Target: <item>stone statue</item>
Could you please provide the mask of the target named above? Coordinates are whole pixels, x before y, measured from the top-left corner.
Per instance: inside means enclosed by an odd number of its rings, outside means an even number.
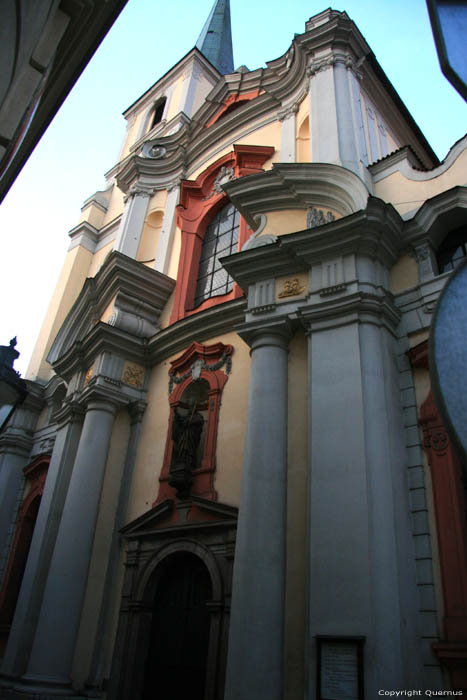
[[[179,497],[187,497],[190,493],[192,482],[192,472],[197,466],[197,452],[200,441],[204,423],[204,417],[196,410],[197,404],[192,398],[186,415],[181,414],[176,406],[174,410],[172,426],[172,435],[173,447],[170,471],[169,484],[176,489]]]
[[[11,339],[8,346],[0,346],[0,364],[8,367],[13,368],[14,361],[18,358],[20,354],[15,348],[17,342],[17,338],[15,337]]]

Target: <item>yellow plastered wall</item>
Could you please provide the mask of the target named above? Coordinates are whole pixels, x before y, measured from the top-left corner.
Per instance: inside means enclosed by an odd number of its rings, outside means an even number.
[[[280,162],[281,123],[277,121],[262,127],[261,127],[245,135],[241,130],[233,133],[230,141],[231,143],[208,158],[204,161],[192,172],[190,172],[188,178],[193,181],[212,164],[223,156],[233,151],[233,144],[251,145],[260,146],[273,146],[275,149],[273,156],[265,162],[262,169],[267,170],[271,168],[273,162]]]
[[[307,374],[307,338],[301,331],[290,340],[288,360],[288,455],[287,490],[287,557],[285,607],[285,696],[290,700],[298,700],[304,697],[304,679],[303,652],[305,641],[306,598],[307,524]]]
[[[93,255],[89,271],[87,276],[94,277],[97,273],[107,257],[114,247],[114,243],[113,241],[101,248]]]
[[[130,430],[130,420],[126,409],[117,413],[114,423],[101,496],[85,595],[76,647],[72,673],[72,678],[77,687],[83,687],[89,673],[94,649],[91,640],[95,639],[104,590],[104,585],[116,512]],[[112,580],[112,590],[106,594],[116,596],[118,601],[123,575],[123,567],[119,567],[117,580]]]
[[[390,271],[391,290],[394,295],[413,287],[419,283],[418,267],[416,261],[413,256],[407,253],[401,256],[393,266]]]
[[[401,215],[416,211],[426,200],[457,185],[467,185],[467,149],[465,149],[445,172],[426,180],[419,181],[406,178],[400,171],[396,172],[381,180],[375,184],[375,196],[393,205]]]
[[[151,369],[149,380],[147,398],[148,404],[142,422],[141,431],[135,464],[129,505],[126,520],[130,522],[149,510],[158,494],[159,484],[158,480],[163,461],[169,416],[168,388],[169,382],[168,372],[170,368],[169,359]]]
[[[77,246],[68,252],[57,284],[38,338],[26,375],[28,379],[44,382],[51,378],[53,371],[46,361],[46,357],[55,338],[68,313],[80,292],[87,276],[92,256],[91,252],[82,246]]]
[[[220,342],[233,345],[232,369],[223,391],[219,420],[216,456],[217,464],[214,485],[218,493],[218,500],[238,507],[239,501],[241,471],[247,404],[249,373],[249,349],[236,333],[231,333],[220,337],[207,340],[206,345]],[[182,354],[182,351],[153,368],[149,379],[148,394],[148,406],[144,415],[135,467],[130,501],[127,518],[128,523],[150,509],[159,492],[159,478],[162,467],[169,425],[169,376],[170,362]]]
[[[104,218],[103,225],[104,226],[108,224],[122,214],[124,207],[124,195],[122,191],[115,185],[112,190],[111,196],[110,197],[108,209]]]
[[[234,349],[232,357],[232,371],[223,391],[219,420],[218,435],[216,458],[217,462],[215,478],[215,487],[220,501],[238,507],[240,499],[240,489],[244,442],[245,438],[250,368],[250,349],[242,339],[235,333],[224,335],[220,340],[225,344],[231,344]]]
[[[310,162],[311,156],[310,133],[310,125],[308,99],[306,97],[300,105],[296,120],[297,154],[297,162]]]
[[[265,227],[259,237],[263,235],[282,235],[306,229],[306,222],[307,212],[304,210],[295,209],[297,210],[291,210],[270,212],[266,214],[267,219]]]
[[[105,211],[100,207],[95,204],[91,203],[81,209],[80,223],[87,222],[91,225],[98,229],[101,227],[105,216]]]

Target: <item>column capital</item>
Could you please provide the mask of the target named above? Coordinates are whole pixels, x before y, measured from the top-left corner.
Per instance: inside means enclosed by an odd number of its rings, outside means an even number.
[[[87,386],[80,397],[79,402],[84,406],[86,411],[91,410],[102,410],[110,413],[115,414],[118,409],[128,405],[129,399],[119,391],[112,388],[107,388],[100,385]]]
[[[124,204],[130,199],[136,196],[139,196],[145,198],[149,198],[155,193],[155,187],[141,183],[133,183],[129,189],[124,197]]]
[[[292,323],[286,315],[285,317],[270,319],[261,322],[257,321],[252,323],[246,323],[236,329],[241,338],[250,346],[252,351],[265,346],[275,346],[287,350],[289,342],[293,334],[293,328]]]
[[[67,423],[79,422],[83,421],[85,411],[83,406],[76,400],[65,401],[55,415],[55,419],[59,427],[63,427]]]
[[[354,293],[346,294],[336,298],[325,299],[320,303],[301,307],[297,312],[297,318],[301,323],[307,335],[317,331],[325,330],[353,323],[369,323],[374,325],[386,327],[389,332],[395,334],[401,318],[400,310],[396,307],[392,294],[385,292],[380,294],[363,292],[359,290]]]
[[[147,406],[147,402],[142,400],[138,400],[133,402],[128,405],[128,410],[130,417],[132,425],[141,422],[145,412]]]

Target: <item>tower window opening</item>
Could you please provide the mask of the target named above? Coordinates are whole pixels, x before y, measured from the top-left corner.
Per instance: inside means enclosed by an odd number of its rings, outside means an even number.
[[[165,107],[167,101],[165,97],[163,97],[155,104],[151,126],[150,128],[153,128],[162,121],[164,111]]]

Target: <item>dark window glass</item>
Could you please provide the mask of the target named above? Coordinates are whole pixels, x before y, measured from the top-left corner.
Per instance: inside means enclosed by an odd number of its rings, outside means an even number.
[[[219,259],[237,251],[240,214],[232,204],[228,204],[216,214],[206,229],[201,254],[194,303],[194,307],[198,306],[205,300],[212,297],[229,293],[233,287],[233,280],[222,267]]]
[[[154,110],[154,114],[151,125],[150,130],[159,123],[161,122],[163,116],[164,110],[166,103],[166,98],[164,97],[156,103]]]
[[[467,255],[467,226],[463,226],[449,233],[439,248],[437,257],[438,263],[439,274],[455,269]]]

